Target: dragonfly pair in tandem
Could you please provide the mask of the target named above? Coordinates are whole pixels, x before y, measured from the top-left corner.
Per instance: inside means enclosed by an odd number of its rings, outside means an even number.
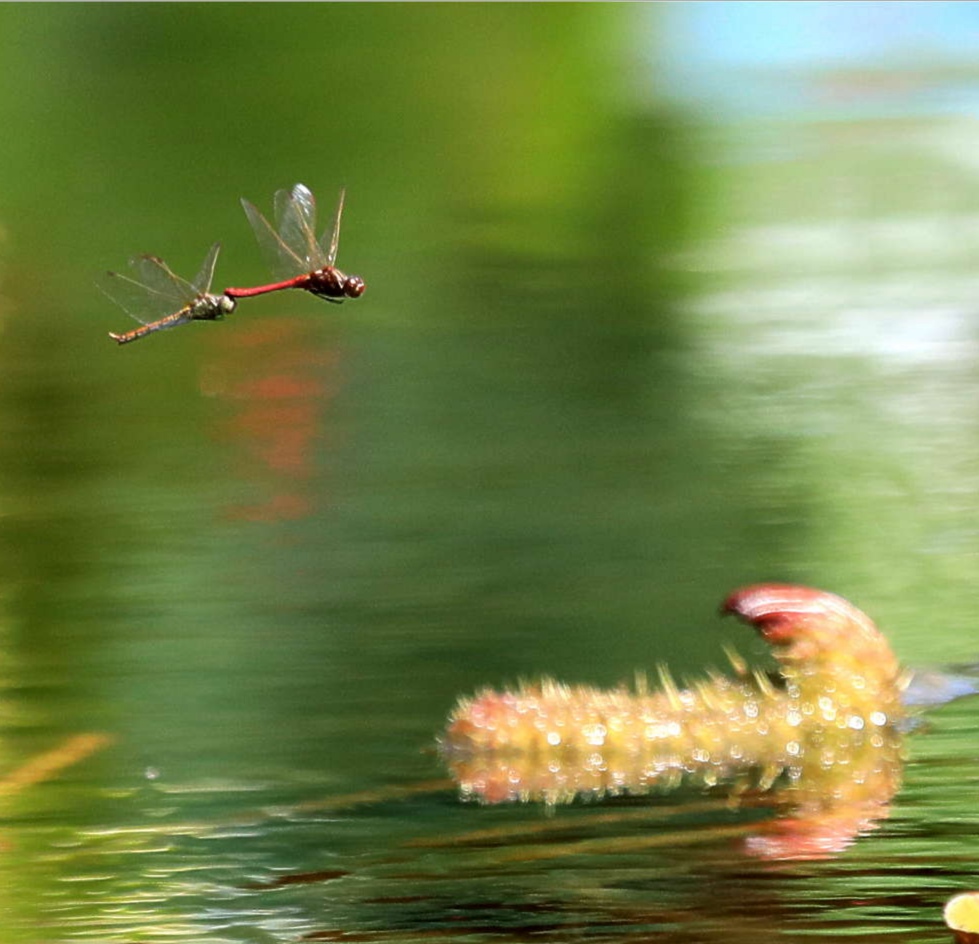
[[[174,273],[163,260],[155,256],[145,255],[130,260],[131,276],[108,271],[98,286],[142,326],[121,334],[110,333],[110,337],[121,345],[155,332],[198,320],[219,320],[235,310],[238,299],[296,287],[334,303],[361,296],[366,285],[359,276],[347,275],[335,267],[344,197],[342,189],[331,227],[320,240],[315,236],[316,214],[315,197],[304,184],[297,184],[291,189],[276,192],[274,203],[276,226],[272,226],[250,202],[242,200],[243,207],[265,257],[280,281],[250,288],[227,288],[220,294],[211,293],[210,288],[220,247],[218,242],[211,247],[196,278],[190,283]]]

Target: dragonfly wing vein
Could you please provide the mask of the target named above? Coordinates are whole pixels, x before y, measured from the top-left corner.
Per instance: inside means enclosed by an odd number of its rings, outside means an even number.
[[[135,320],[145,325],[166,316],[183,307],[184,302],[176,302],[168,295],[163,295],[141,282],[116,272],[107,272],[96,283],[102,292]]]
[[[308,272],[306,261],[298,256],[284,241],[253,204],[242,198],[242,205],[256,238],[267,265],[280,278],[289,278]]]
[[[305,271],[310,272],[322,267],[325,261],[315,235],[316,217],[315,197],[309,189],[302,184],[296,184],[291,191],[281,190],[277,192],[275,199],[276,218],[280,237],[305,262]]]
[[[345,198],[345,188],[340,191],[338,203],[333,218],[329,234],[329,240],[325,239],[328,233],[324,232],[321,243],[329,246],[326,256],[326,265],[331,266],[335,265],[338,248],[341,220]]]
[[[193,283],[193,287],[195,291],[195,295],[205,294],[209,292],[212,281],[217,259],[221,246],[220,242],[213,244],[203,262],[199,272]]]

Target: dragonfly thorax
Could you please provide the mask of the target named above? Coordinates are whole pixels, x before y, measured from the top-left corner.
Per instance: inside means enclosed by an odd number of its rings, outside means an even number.
[[[332,266],[326,266],[308,275],[308,280],[303,287],[311,293],[324,298],[342,300],[346,298],[357,298],[365,291],[365,281],[358,276],[348,276]]]
[[[236,307],[236,300],[226,294],[218,295],[206,293],[197,297],[192,308],[191,317],[197,320],[218,320],[233,312]]]

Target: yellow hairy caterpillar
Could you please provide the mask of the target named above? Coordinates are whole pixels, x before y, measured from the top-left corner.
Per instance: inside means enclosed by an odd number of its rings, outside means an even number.
[[[889,801],[900,785],[903,673],[885,638],[866,615],[839,596],[810,588],[780,584],[759,584],[734,591],[721,607],[756,628],[772,649],[780,667],[777,680],[742,670],[732,677],[715,674],[681,689],[664,670],[658,691],[603,690],[547,680],[504,691],[484,690],[457,703],[439,745],[464,798],[485,802],[540,801],[551,805],[585,797],[651,793],[690,783],[709,788],[721,785],[764,793],[791,812],[769,823],[747,842],[749,851],[767,857],[812,858],[837,852],[887,814]]]

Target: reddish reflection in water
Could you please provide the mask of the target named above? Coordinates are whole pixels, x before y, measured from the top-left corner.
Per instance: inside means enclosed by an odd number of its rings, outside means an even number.
[[[230,519],[267,522],[302,519],[313,512],[316,502],[311,486],[316,471],[315,452],[326,436],[324,417],[339,388],[339,352],[334,348],[324,347],[322,335],[301,319],[276,318],[253,323],[223,337],[214,359],[205,366],[201,381],[201,392],[227,401],[234,406],[220,433],[244,449],[239,479],[252,480],[266,498],[251,504],[233,504],[227,509]]]

